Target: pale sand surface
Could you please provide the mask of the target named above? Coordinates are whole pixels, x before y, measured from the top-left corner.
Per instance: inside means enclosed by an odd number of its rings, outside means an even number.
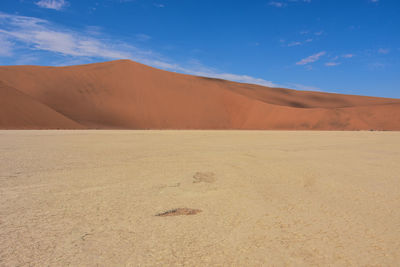
[[[356,132],[170,131],[0,131],[0,266],[119,266],[124,265],[139,266],[261,266],[335,265],[340,266],[395,266],[400,264],[400,132]],[[196,214],[176,216],[154,216],[175,208],[202,210]]]

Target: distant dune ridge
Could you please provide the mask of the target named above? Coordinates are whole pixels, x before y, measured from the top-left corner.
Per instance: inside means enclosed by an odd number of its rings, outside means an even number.
[[[110,62],[64,67],[17,66],[0,66],[0,129],[178,129],[250,129],[297,130],[400,130],[400,99],[395,99],[300,91],[267,87],[175,73],[157,69],[128,60],[119,60]]]

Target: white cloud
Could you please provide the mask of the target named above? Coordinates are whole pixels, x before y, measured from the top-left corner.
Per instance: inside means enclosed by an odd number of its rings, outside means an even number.
[[[166,6],[164,4],[156,3],[153,5],[158,8],[163,8]]]
[[[29,23],[25,25],[18,25],[12,16],[8,18],[11,19],[10,24],[16,27],[11,30],[4,30],[0,29],[0,33],[6,35],[10,38],[28,45],[31,49],[48,51],[70,56],[79,56],[94,57],[98,56],[103,58],[114,59],[128,57],[130,54],[119,49],[112,49],[99,40],[71,32],[58,30],[47,27],[47,25],[39,23],[31,25],[32,21],[26,21]]]
[[[13,55],[12,50],[12,48],[13,44],[5,38],[4,37],[0,35],[0,57],[9,57]]]
[[[113,38],[107,39],[95,35],[95,37],[88,35],[87,31],[82,33],[66,29],[55,25],[46,20],[29,17],[0,13],[0,36],[5,44],[14,42],[26,49],[36,51],[45,51],[65,56],[67,62],[74,62],[78,64],[80,58],[83,62],[89,58],[99,58],[108,60],[119,59],[130,59],[144,64],[163,69],[201,76],[211,77],[230,80],[240,82],[258,84],[268,86],[277,86],[273,83],[263,79],[249,76],[221,72],[217,70],[205,67],[200,64],[189,64],[183,65],[167,61],[160,55],[149,50],[140,49],[130,44],[115,41]],[[4,54],[11,53],[12,46],[7,50],[2,46]]]
[[[359,30],[361,28],[358,24],[358,26],[353,25],[349,27],[349,30]]]
[[[280,8],[286,6],[286,4],[282,2],[272,1],[271,2],[270,0],[269,5],[272,6]]]
[[[356,55],[352,54],[346,54],[341,56],[344,58],[352,58]]]
[[[292,42],[287,45],[289,47],[298,46],[302,44],[303,43],[296,41],[298,42]]]
[[[320,91],[320,88],[312,86],[310,86],[299,84],[294,83],[290,83],[289,82],[288,87],[298,90],[311,91]]]
[[[368,68],[371,70],[374,70],[381,69],[385,68],[386,65],[382,63],[378,62],[374,62],[376,63],[372,63],[368,64]]]
[[[98,26],[87,26],[86,25],[85,30],[89,35],[95,35],[100,36],[102,33],[102,28]]]
[[[312,65],[306,65],[305,68],[306,70],[311,71],[313,69]]]
[[[81,33],[69,30],[55,25],[46,20],[23,16],[11,15],[0,13],[0,23],[2,26],[0,29],[0,35],[15,43],[20,47],[31,50],[52,52],[64,56],[93,58],[116,59],[127,58],[135,60],[143,60],[158,57],[150,51],[142,50],[128,44],[102,38],[96,33],[94,38],[85,30]]]
[[[136,37],[139,41],[143,41],[141,42],[147,41],[151,39],[151,36],[144,34],[137,34]]]
[[[206,72],[202,72],[190,71],[190,73],[191,73],[198,76],[202,76],[216,78],[227,80],[235,81],[244,83],[257,84],[266,86],[271,87],[276,87],[279,86],[273,83],[274,82],[269,81],[259,78],[252,77],[247,75],[239,75],[227,73],[220,73]]]
[[[336,62],[328,62],[324,64],[326,65],[324,66],[332,67],[333,66],[337,66],[341,64],[342,63]]]
[[[268,4],[272,6],[280,8],[285,7],[286,7],[288,3],[298,2],[311,3],[311,0],[283,0],[281,1],[270,1]]]
[[[318,61],[320,58],[321,57],[325,55],[326,53],[327,52],[324,51],[320,52],[316,54],[315,54],[303,59],[296,63],[298,65],[304,65]]]
[[[300,41],[296,41],[288,43],[287,46],[290,47],[298,46],[302,45],[306,43],[312,42],[314,40],[310,38],[302,42]]]
[[[42,8],[52,9],[56,10],[60,10],[67,6],[69,4],[67,1],[63,0],[41,0],[37,2],[36,1],[36,6],[37,5]]]
[[[378,53],[381,54],[388,54],[390,51],[390,49],[388,49],[380,48],[379,50],[378,48]]]

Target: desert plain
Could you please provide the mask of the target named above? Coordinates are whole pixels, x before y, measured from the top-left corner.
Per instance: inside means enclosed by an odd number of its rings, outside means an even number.
[[[397,266],[400,260],[400,132],[344,131],[162,131],[74,130],[12,131],[0,131],[0,266],[7,266]]]

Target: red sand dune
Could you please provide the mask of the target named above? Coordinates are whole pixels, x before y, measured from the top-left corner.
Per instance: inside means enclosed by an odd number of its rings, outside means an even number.
[[[44,128],[77,129],[83,129],[85,127],[75,122],[29,96],[11,87],[7,86],[0,81],[0,128],[13,129],[40,129]]]
[[[394,99],[299,91],[279,88],[273,88],[181,74],[164,71],[127,60],[67,67],[0,66],[0,128],[7,129],[47,128],[146,129],[238,129],[343,130],[400,130],[400,99]]]

